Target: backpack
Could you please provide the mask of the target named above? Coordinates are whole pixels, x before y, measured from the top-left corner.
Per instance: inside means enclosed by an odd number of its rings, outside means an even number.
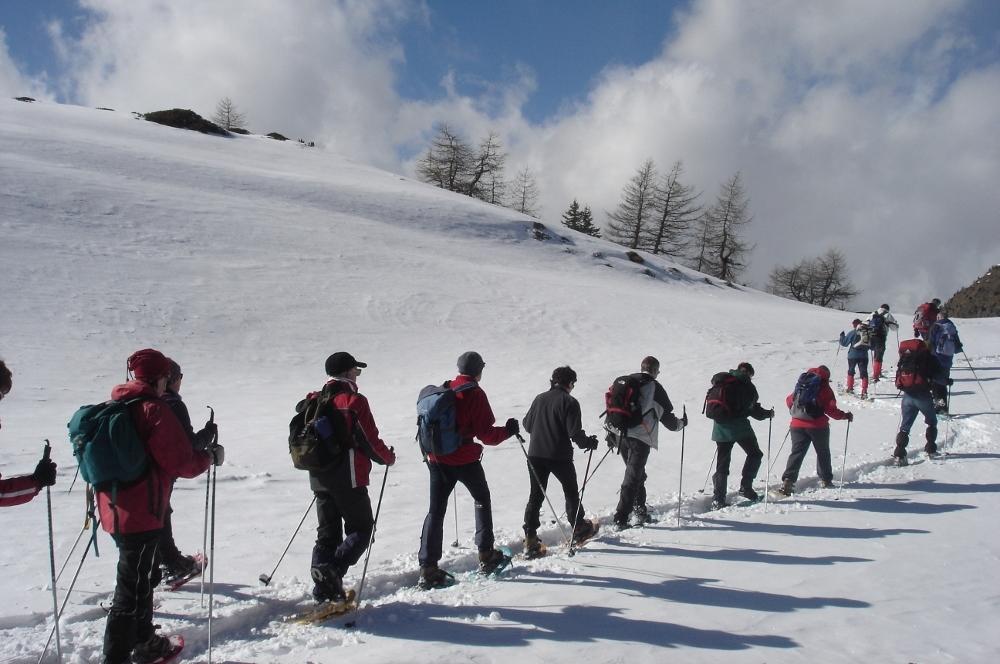
[[[859,340],[853,345],[856,347],[869,347],[871,343],[872,337],[871,329],[868,324],[862,323],[857,329]]]
[[[147,398],[141,397],[127,400],[112,400],[99,404],[81,406],[74,414],[68,424],[69,436],[78,465],[80,474],[86,482],[96,488],[103,489],[112,483],[129,483],[141,477],[149,465],[149,458],[145,443],[139,436],[130,412],[130,405]]]
[[[728,372],[721,372],[714,375],[711,380],[712,385],[707,392],[702,412],[710,419],[717,421],[724,421],[740,416],[751,404],[747,403],[750,399],[751,395],[745,382]]]
[[[325,472],[330,470],[339,462],[341,455],[353,446],[348,424],[343,414],[329,402],[339,390],[326,384],[320,391],[311,393],[298,403],[295,408],[296,413],[290,421],[288,442],[290,455],[295,468],[314,472]]]
[[[468,382],[453,388],[448,381],[441,386],[429,385],[420,390],[416,404],[417,412],[417,430],[416,439],[423,453],[441,456],[453,453],[461,446],[462,438],[457,429],[456,395],[478,386],[476,382]]]
[[[804,372],[798,378],[793,391],[793,399],[790,411],[791,417],[802,420],[814,420],[822,417],[824,412],[822,407],[818,402],[819,394],[823,381],[819,375],[809,372]]]
[[[885,324],[885,317],[876,311],[870,317],[868,321],[868,326],[870,330],[871,337],[877,339],[883,339],[887,337],[887,327]]]
[[[642,422],[644,416],[641,403],[642,382],[633,375],[627,375],[616,378],[607,391],[605,397],[606,406],[604,427],[610,432],[622,437],[626,436],[629,428],[637,426]]]
[[[949,319],[936,322],[939,331],[935,336],[935,346],[934,350],[935,354],[939,355],[954,356],[958,350],[959,346],[957,329]]]
[[[919,339],[909,339],[900,343],[899,350],[899,358],[895,378],[895,384],[896,388],[908,394],[924,392],[930,388],[927,365],[930,354],[924,342]]]

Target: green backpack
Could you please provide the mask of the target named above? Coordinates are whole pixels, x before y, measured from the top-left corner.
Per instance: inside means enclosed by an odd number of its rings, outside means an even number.
[[[129,409],[130,405],[144,399],[140,398],[121,401],[112,400],[99,404],[82,406],[74,414],[68,424],[69,436],[78,465],[80,474],[86,482],[101,489],[109,483],[129,483],[141,477],[149,465],[149,458],[144,441],[139,436]]]

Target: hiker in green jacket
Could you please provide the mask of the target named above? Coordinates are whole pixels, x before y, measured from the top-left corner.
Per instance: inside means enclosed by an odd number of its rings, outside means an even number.
[[[774,409],[765,410],[758,402],[758,393],[751,380],[755,371],[750,363],[742,362],[730,374],[739,381],[738,398],[733,417],[714,421],[712,440],[716,442],[718,450],[716,472],[712,475],[714,489],[712,508],[717,509],[727,505],[727,484],[733,447],[737,444],[743,449],[747,456],[742,471],[739,495],[751,501],[756,501],[759,497],[752,485],[761,464],[763,455],[754,432],[749,421],[749,416],[758,420],[773,419]]]

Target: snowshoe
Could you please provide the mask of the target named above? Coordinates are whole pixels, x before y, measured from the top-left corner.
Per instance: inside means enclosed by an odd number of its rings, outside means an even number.
[[[751,487],[743,487],[738,490],[738,495],[743,498],[752,502],[757,502],[762,497]]]
[[[350,589],[345,594],[344,599],[333,601],[322,601],[315,606],[292,617],[290,621],[300,624],[316,624],[332,618],[346,614],[356,608],[356,593],[354,589]]]
[[[429,565],[421,568],[420,577],[418,581],[418,587],[423,590],[429,590],[448,587],[456,584],[457,581],[453,575],[441,569],[436,565]]]
[[[572,538],[572,547],[577,548],[581,547],[598,534],[599,528],[599,524],[594,520],[584,519],[578,527]]]
[[[173,661],[178,657],[184,646],[184,640],[182,636],[178,635],[163,636],[154,634],[150,639],[143,643],[136,645],[132,652],[131,661],[135,664],[165,664]]]
[[[498,574],[508,567],[512,560],[511,552],[498,549],[493,549],[489,551],[480,552],[479,557],[479,573],[485,576],[490,576]]]
[[[524,549],[524,557],[529,560],[544,557],[547,553],[547,546],[536,536],[528,536],[525,538]]]
[[[203,569],[207,569],[207,560],[203,554],[199,553],[192,556],[181,555],[179,558],[167,565],[162,566],[162,583],[169,591],[176,591],[193,579],[201,575]]]
[[[315,585],[312,592],[313,597],[318,603],[331,602],[346,602],[347,596],[343,587],[343,575],[331,565],[325,564],[312,566],[310,572]]]
[[[722,509],[731,505],[724,499],[720,499],[716,498],[712,500],[711,507],[712,510],[717,510]]]

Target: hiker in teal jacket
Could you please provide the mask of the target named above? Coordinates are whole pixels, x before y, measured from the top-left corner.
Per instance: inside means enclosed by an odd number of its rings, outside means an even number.
[[[751,486],[760,467],[763,455],[749,420],[749,416],[759,420],[774,418],[774,409],[766,410],[758,403],[759,395],[751,380],[754,374],[754,369],[750,363],[744,362],[738,365],[737,369],[728,372],[740,381],[743,388],[740,409],[734,417],[720,421],[716,420],[713,427],[712,439],[718,445],[716,471],[713,475],[713,510],[726,506],[727,486],[732,452],[734,445],[738,444],[747,455],[742,471],[739,495],[752,501],[757,500],[759,496]]]

